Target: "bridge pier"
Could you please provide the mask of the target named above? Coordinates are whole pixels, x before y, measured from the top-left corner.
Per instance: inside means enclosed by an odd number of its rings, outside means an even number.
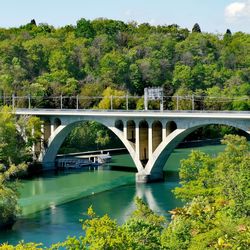
[[[157,172],[148,174],[146,173],[136,173],[136,183],[144,183],[159,182],[164,181],[164,178],[163,171],[161,172]]]

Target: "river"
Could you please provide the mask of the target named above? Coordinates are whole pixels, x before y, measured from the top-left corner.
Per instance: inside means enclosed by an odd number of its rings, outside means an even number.
[[[180,160],[186,158],[192,149],[176,149],[169,158],[164,168],[166,172],[166,178],[165,182],[148,184],[135,184],[135,168],[131,158],[128,154],[114,155],[110,167],[105,167],[93,170],[81,171],[60,172],[59,174],[52,173],[26,180],[21,181],[19,203],[22,208],[22,214],[11,230],[0,232],[0,243],[7,242],[14,244],[21,240],[37,242],[41,242],[46,246],[63,240],[69,235],[73,236],[82,234],[81,224],[78,219],[85,219],[87,208],[92,205],[95,211],[98,215],[109,214],[111,218],[115,219],[120,223],[124,222],[135,207],[133,201],[136,196],[143,198],[154,211],[169,218],[167,211],[183,204],[178,200],[176,200],[171,190],[178,185],[178,178],[176,178]],[[212,155],[216,154],[225,148],[221,145],[215,146],[205,146],[200,148],[196,148]],[[126,171],[121,169],[126,166]]]

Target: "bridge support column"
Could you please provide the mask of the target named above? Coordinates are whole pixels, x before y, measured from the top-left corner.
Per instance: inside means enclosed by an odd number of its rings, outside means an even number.
[[[148,160],[150,161],[152,157],[153,151],[153,140],[152,136],[153,138],[152,129],[152,124],[150,121],[148,124]]]
[[[162,128],[162,140],[163,142],[166,138],[167,137],[166,128],[164,125]]]
[[[137,173],[136,176],[136,182],[138,183],[142,183],[159,182],[164,180],[163,170],[162,172],[157,172],[148,174],[146,173]]]
[[[55,129],[55,126],[52,120],[51,122],[51,126],[50,124],[51,128],[50,127],[51,131],[51,136],[53,134]]]
[[[139,124],[140,123],[136,122],[135,127],[135,138],[136,136],[135,141],[135,148],[136,156],[140,162],[140,149],[139,134]]]
[[[123,133],[124,139],[127,140],[127,122],[124,122]]]

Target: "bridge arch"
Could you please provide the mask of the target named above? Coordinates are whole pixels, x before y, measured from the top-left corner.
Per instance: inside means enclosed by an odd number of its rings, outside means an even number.
[[[101,123],[99,119],[76,119],[67,124],[62,124],[58,126],[49,138],[48,147],[41,157],[42,159],[44,169],[53,169],[55,166],[55,162],[57,154],[62,144],[71,131],[81,123],[83,122],[90,121],[94,121],[99,123],[103,125],[113,132],[121,141],[127,149],[137,168],[138,172],[144,172],[144,169],[138,157],[136,157],[135,149],[132,143],[129,142],[124,135],[124,133],[120,128],[118,125],[118,129],[113,122],[107,119],[105,122],[104,119]]]
[[[181,142],[190,134],[196,130],[202,127],[209,125],[225,125],[233,127],[241,130],[246,132],[246,133],[250,134],[250,131],[245,130],[245,126],[241,126],[240,124],[236,124],[233,120],[229,122],[212,122],[200,123],[199,125],[195,125],[191,127],[185,128],[177,128],[167,136],[157,148],[153,154],[153,155],[150,162],[149,161],[145,168],[146,173],[152,176],[151,178],[157,177],[161,176],[161,173],[163,173],[163,169],[166,162],[169,157],[173,151],[178,145]]]

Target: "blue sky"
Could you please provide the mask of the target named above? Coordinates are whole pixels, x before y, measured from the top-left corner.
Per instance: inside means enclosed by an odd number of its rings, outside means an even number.
[[[87,19],[94,19],[100,17],[122,20],[127,22],[132,21],[137,21],[138,23],[147,22],[155,25],[160,24],[176,24],[190,29],[197,21],[200,25],[203,32],[224,33],[227,28],[230,28],[232,32],[241,31],[250,33],[250,0],[0,0],[0,27],[17,27],[27,23],[34,18],[37,23],[47,23],[56,27],[63,26],[67,24],[76,24],[77,20],[83,17]]]

